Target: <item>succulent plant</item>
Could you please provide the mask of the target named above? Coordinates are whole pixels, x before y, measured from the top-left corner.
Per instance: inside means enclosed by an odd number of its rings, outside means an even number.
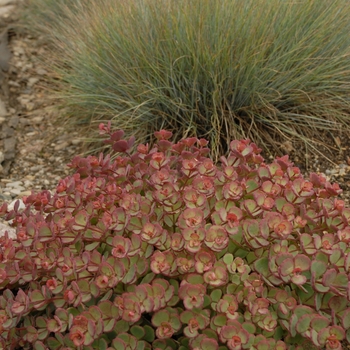
[[[19,203],[9,212],[5,203],[0,209],[0,215],[17,227],[17,239],[10,239],[7,233],[0,240],[0,343],[3,349],[109,349],[231,349],[342,349],[342,343],[350,340],[350,288],[349,277],[350,255],[350,211],[337,196],[341,191],[337,184],[330,184],[323,175],[311,174],[307,180],[285,155],[269,164],[265,163],[257,146],[247,140],[230,142],[230,155],[221,158],[221,164],[216,165],[208,157],[207,140],[188,138],[174,144],[170,141],[172,133],[164,130],[154,133],[159,142],[151,149],[148,145],[139,145],[134,153],[129,152],[134,139],[124,140],[122,131],[113,132],[108,125],[100,124],[100,132],[116,153],[114,160],[109,156],[74,157],[70,165],[76,172],[60,181],[54,193],[43,191],[24,198],[25,209],[19,211]]]

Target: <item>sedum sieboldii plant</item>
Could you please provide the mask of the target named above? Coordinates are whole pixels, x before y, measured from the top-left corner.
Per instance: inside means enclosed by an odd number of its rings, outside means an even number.
[[[21,211],[18,204],[8,213],[6,204],[1,207],[0,213],[16,227],[17,239],[10,239],[7,233],[0,240],[0,344],[3,349],[61,350],[66,349],[206,349],[256,349],[342,349],[342,344],[350,340],[349,268],[350,264],[350,211],[337,196],[341,191],[337,184],[330,184],[324,176],[313,173],[306,180],[285,156],[266,164],[257,145],[246,140],[230,142],[230,155],[221,158],[217,166],[208,156],[207,140],[189,137],[177,143],[171,142],[172,133],[162,130],[155,133],[156,145],[138,144],[135,152],[130,152],[134,139],[124,139],[124,131],[111,131],[110,125],[100,124],[100,131],[117,156],[113,159],[108,156],[75,157],[70,164],[75,173],[61,180],[53,194],[45,191],[24,198],[25,208]]]

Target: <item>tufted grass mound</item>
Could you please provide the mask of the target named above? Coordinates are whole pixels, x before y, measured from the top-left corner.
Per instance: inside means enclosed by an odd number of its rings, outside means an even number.
[[[350,7],[347,0],[304,0],[296,1],[274,0],[93,0],[60,1],[44,0],[31,0],[32,4],[41,3],[40,26],[54,27],[53,41],[57,54],[51,64],[61,80],[60,98],[63,105],[70,108],[69,120],[80,125],[112,120],[114,126],[136,136],[138,142],[151,142],[154,131],[164,128],[173,130],[176,139],[193,136],[209,138],[214,160],[227,151],[227,143],[229,139],[249,138],[266,148],[278,147],[280,141],[300,139],[310,144],[311,139],[320,141],[323,130],[332,131],[349,125],[350,97]],[[59,11],[60,16],[46,22],[43,15],[46,2],[46,11]]]

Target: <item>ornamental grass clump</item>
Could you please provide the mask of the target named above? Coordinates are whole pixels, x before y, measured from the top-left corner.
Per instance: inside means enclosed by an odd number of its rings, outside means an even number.
[[[134,139],[124,139],[124,131],[111,132],[110,125],[100,124],[100,130],[116,154],[114,161],[108,156],[75,157],[70,165],[76,172],[60,181],[54,194],[47,191],[25,197],[25,208],[20,212],[19,203],[8,213],[6,203],[0,209],[1,216],[12,221],[17,230],[17,239],[10,239],[7,233],[0,240],[0,344],[3,349],[35,349],[40,350],[89,349],[181,349],[205,350],[276,349],[342,349],[342,344],[350,341],[350,290],[349,277],[350,255],[350,211],[337,196],[341,191],[337,184],[330,184],[324,176],[313,173],[306,180],[285,156],[266,164],[257,145],[246,140],[230,142],[230,154],[220,159],[221,165],[215,165],[208,155],[207,140],[189,137],[177,143],[171,142],[172,133],[162,130],[155,133],[156,145],[139,144],[135,152],[130,152]]]
[[[48,24],[41,14],[35,25],[50,29],[56,54],[49,57],[49,66],[53,66],[62,83],[60,96],[63,105],[71,107],[69,121],[80,123],[80,127],[89,123],[110,120],[114,126],[125,130],[127,136],[135,135],[138,143],[152,142],[154,132],[161,129],[174,130],[174,140],[193,136],[208,138],[214,161],[228,151],[228,144],[231,139],[249,138],[271,152],[270,144],[276,146],[272,153],[280,152],[279,141],[302,139],[312,147],[311,139],[323,141],[322,131],[338,131],[342,124],[346,129],[349,125],[350,95],[350,7],[347,0],[303,0],[299,1],[279,0],[128,0],[80,0],[68,5],[62,0],[54,6],[61,7],[61,12],[51,5],[51,0],[33,0],[64,15]]]

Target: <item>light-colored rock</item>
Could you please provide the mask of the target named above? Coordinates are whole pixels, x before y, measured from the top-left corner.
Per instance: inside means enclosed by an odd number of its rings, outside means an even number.
[[[35,124],[39,124],[43,121],[44,117],[42,116],[36,116],[32,118],[31,117],[31,121]]]
[[[21,181],[14,181],[6,183],[6,187],[8,188],[10,188],[8,187],[13,188],[23,185],[23,182]]]
[[[30,196],[32,193],[32,191],[28,190],[26,191],[24,191],[19,194],[19,197]]]
[[[37,74],[43,76],[41,75],[46,75],[47,73],[48,72],[44,69],[39,68],[39,69],[36,70],[36,72]]]
[[[10,238],[15,239],[16,237],[16,230],[13,228],[5,224],[1,223],[0,224],[0,236],[4,236],[6,231],[8,232]]]
[[[28,79],[28,81],[27,86],[30,87],[31,87],[36,84],[39,80],[40,79],[36,77],[32,77]]]
[[[14,10],[15,6],[13,5],[9,5],[1,7],[0,8],[0,17],[7,18],[11,13]]]
[[[25,192],[25,188],[21,186],[18,186],[20,187],[10,189],[10,194],[15,197],[16,196],[20,195],[24,190]]]
[[[0,0],[0,7],[1,7],[14,4],[16,3],[16,0]]]
[[[5,159],[4,154],[1,150],[0,153],[0,162],[1,164],[4,160]]]
[[[13,200],[9,205],[8,203],[8,209],[9,211],[14,209],[14,207],[17,201],[19,201],[19,209],[24,209],[25,207],[25,206],[24,202],[20,199],[15,199],[17,200]]]
[[[69,146],[69,142],[63,142],[59,144],[54,147],[54,150],[57,151],[62,150],[68,147]]]

